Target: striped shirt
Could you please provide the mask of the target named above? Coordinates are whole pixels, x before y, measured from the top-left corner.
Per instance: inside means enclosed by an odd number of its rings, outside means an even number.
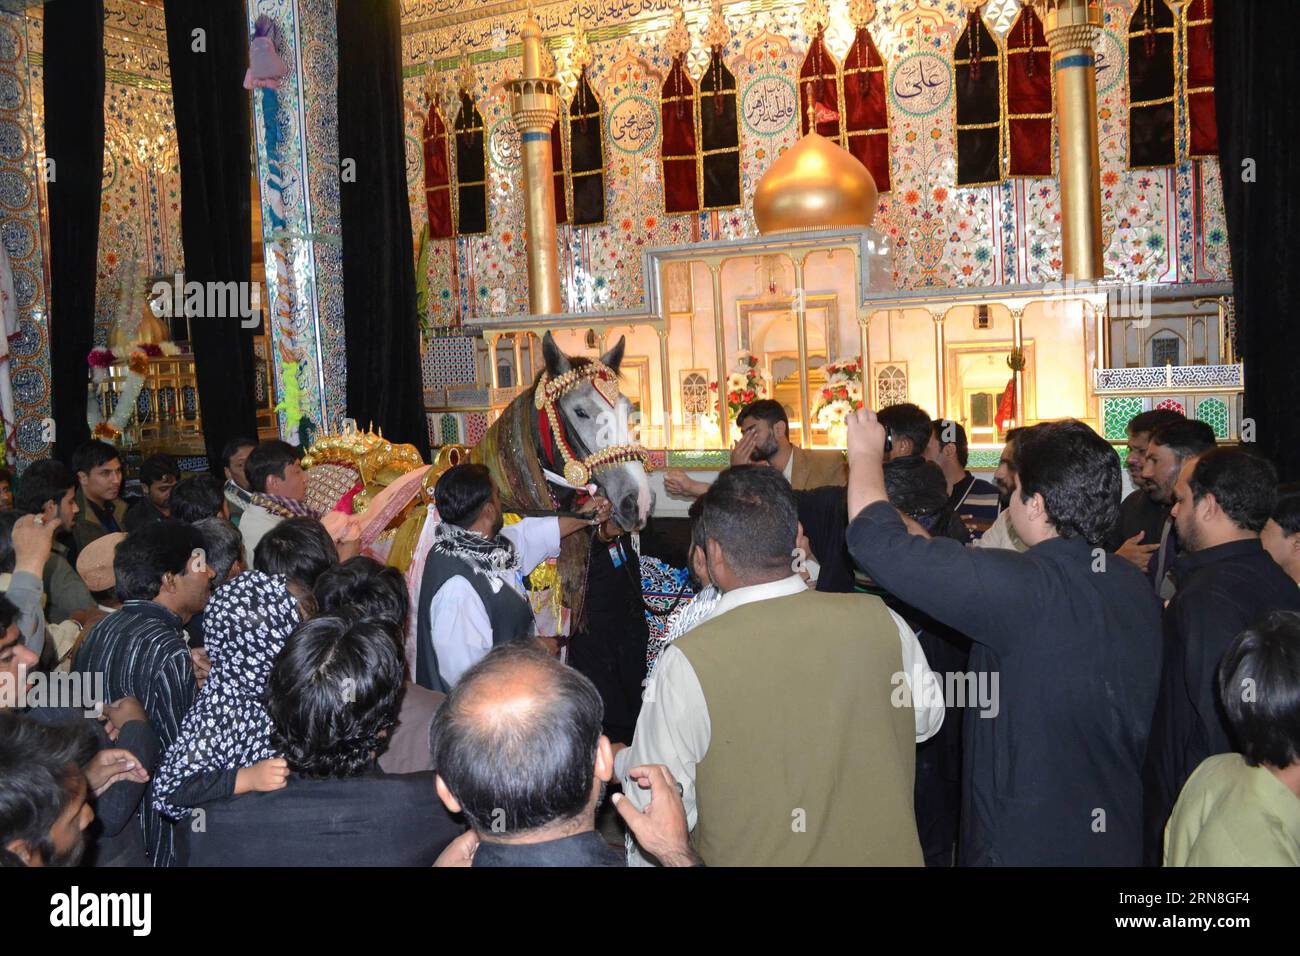
[[[967,472],[965,477],[954,486],[949,499],[954,512],[964,524],[974,540],[978,540],[994,522],[1002,509],[999,490],[996,486]]]
[[[126,601],[121,609],[94,624],[76,657],[74,669],[85,674],[103,673],[105,697],[111,702],[132,695],[140,701],[164,752],[177,737],[181,722],[196,696],[196,684],[182,620],[172,611],[152,601]],[[154,810],[151,792],[142,803],[140,818],[146,853],[153,866],[171,866],[177,862],[172,824]]]

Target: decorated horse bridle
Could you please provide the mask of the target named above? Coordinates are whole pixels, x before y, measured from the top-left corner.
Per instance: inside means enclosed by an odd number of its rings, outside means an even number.
[[[620,395],[616,373],[603,363],[591,361],[553,378],[546,372],[542,373],[535,391],[535,405],[539,413],[539,426],[553,437],[555,447],[563,461],[563,478],[576,488],[587,485],[595,474],[605,469],[629,462],[639,461],[644,465],[648,457],[644,447],[635,443],[609,446],[598,450],[584,458],[579,458],[566,438],[563,423],[556,406],[559,399],[586,380],[590,380],[594,389],[614,408]]]

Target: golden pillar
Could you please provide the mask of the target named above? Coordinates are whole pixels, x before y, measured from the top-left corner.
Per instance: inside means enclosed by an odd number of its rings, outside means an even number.
[[[507,82],[513,121],[521,137],[530,313],[536,315],[559,314],[562,310],[558,262],[558,251],[553,180],[551,130],[559,114],[559,80],[543,75],[541,29],[530,8],[521,30],[523,65],[521,78]]]
[[[1101,216],[1097,99],[1094,42],[1101,30],[1102,12],[1094,0],[1041,0],[1045,9],[1044,25],[1053,60],[1060,153],[1059,181],[1061,194],[1063,275],[1078,280],[1096,280],[1104,277]]]

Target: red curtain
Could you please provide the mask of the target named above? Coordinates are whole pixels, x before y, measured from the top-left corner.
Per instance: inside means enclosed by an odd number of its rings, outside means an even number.
[[[883,61],[867,29],[863,27],[858,30],[844,63],[842,85],[845,109],[844,117],[849,150],[870,172],[880,194],[890,191],[889,126]]]
[[[446,126],[434,101],[430,99],[422,132],[423,144],[425,190],[430,235],[434,239],[446,239],[454,237],[454,230],[450,194],[450,170]]]
[[[827,138],[842,139],[840,83],[837,63],[827,48],[823,38],[823,31],[819,31],[813,40],[801,66],[799,76],[800,104],[800,119],[802,131],[806,135],[810,129],[809,110],[812,103],[816,118],[816,131]]]
[[[1007,68],[1007,114],[1010,161],[1009,175],[1024,177],[1050,177],[1052,173],[1052,73],[1050,56],[1041,21],[1032,8],[1025,6],[1006,36]]]
[[[662,143],[661,147],[664,185],[664,204],[666,213],[687,213],[700,211],[700,200],[698,184],[698,141],[694,97],[694,85],[685,67],[685,53],[676,58],[662,89],[661,97]]]
[[[1214,0],[1192,0],[1186,11],[1185,62],[1185,86],[1187,94],[1187,112],[1189,123],[1189,155],[1193,157],[1218,156],[1218,142],[1214,87],[1215,79],[1214,48]]]

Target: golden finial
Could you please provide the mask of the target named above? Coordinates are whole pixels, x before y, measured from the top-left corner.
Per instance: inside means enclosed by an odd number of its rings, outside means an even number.
[[[475,74],[471,62],[469,50],[466,49],[461,52],[459,76],[458,74],[460,90],[471,95],[475,84]]]
[[[575,75],[579,73],[592,62],[592,54],[587,40],[585,31],[575,9],[575,20],[577,24],[575,31],[573,44],[569,54],[569,64]]]
[[[829,13],[827,0],[808,0],[804,6],[801,17],[801,21],[805,32],[811,37],[819,35],[829,23]]]
[[[664,38],[664,49],[668,54],[671,61],[690,50],[691,42],[683,11],[680,5],[676,5],[673,11],[673,23]]]
[[[723,14],[721,0],[712,0],[712,10],[703,37],[706,46],[710,48],[725,47],[731,39],[731,35]]]
[[[856,28],[860,29],[866,27],[876,15],[876,6],[873,0],[849,0],[848,10],[850,18]]]

